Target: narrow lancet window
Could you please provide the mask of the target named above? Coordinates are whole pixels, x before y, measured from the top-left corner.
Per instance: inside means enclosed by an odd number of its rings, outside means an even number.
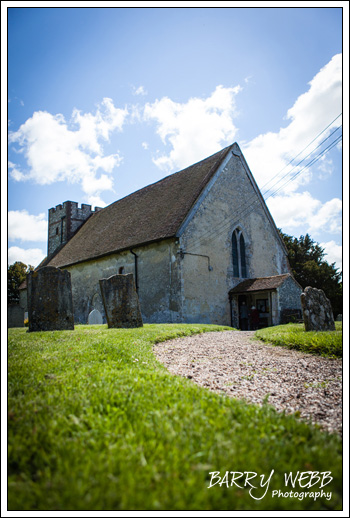
[[[232,249],[233,271],[233,277],[248,278],[247,271],[245,241],[242,232],[239,228],[236,228],[232,235]]]
[[[234,277],[239,277],[239,269],[238,250],[238,246],[236,234],[235,230],[232,237],[232,247],[233,267],[233,273]]]
[[[247,277],[246,260],[245,247],[245,243],[244,238],[242,233],[241,232],[240,239],[240,251],[241,271],[241,277],[245,278]]]

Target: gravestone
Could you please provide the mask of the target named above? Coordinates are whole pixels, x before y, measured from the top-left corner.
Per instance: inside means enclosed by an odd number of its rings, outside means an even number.
[[[93,309],[89,314],[88,319],[88,324],[91,325],[99,325],[103,324],[103,319],[101,314],[97,309]]]
[[[74,323],[73,308],[70,273],[66,270],[61,270],[57,268],[48,266],[32,272],[27,275],[28,316],[29,320],[29,332],[36,331],[69,330],[74,330]]]
[[[119,275],[118,274],[99,281],[101,290],[102,298],[108,325],[108,328],[127,328],[142,327],[143,325],[138,296],[136,292],[133,274]]]
[[[24,309],[17,304],[10,304],[12,305],[8,305],[8,328],[20,327],[24,327]]]
[[[302,306],[305,331],[328,331],[335,330],[334,318],[330,302],[322,290],[310,287],[305,288],[304,292],[301,295],[301,304]]]

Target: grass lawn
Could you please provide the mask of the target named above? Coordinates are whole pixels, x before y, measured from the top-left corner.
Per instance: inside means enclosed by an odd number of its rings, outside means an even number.
[[[303,324],[289,324],[266,328],[257,331],[255,336],[264,341],[278,345],[285,346],[305,352],[319,355],[327,357],[342,358],[342,322],[335,322],[336,327],[335,331],[320,332],[310,331],[306,332]]]
[[[290,416],[279,414],[268,404],[260,407],[215,394],[194,384],[189,380],[169,374],[151,352],[154,343],[179,336],[225,328],[216,326],[167,324],[163,325],[146,325],[142,328],[127,330],[108,329],[104,326],[78,326],[72,331],[27,333],[25,329],[9,329],[8,349],[8,510],[340,510],[342,506],[342,464],[341,441],[338,436],[326,434]],[[321,489],[319,483],[310,488],[285,486],[284,474],[292,472],[294,478],[298,471],[331,472],[332,481]],[[254,472],[258,475],[250,480],[236,479],[239,487],[222,484],[209,488],[212,471],[219,471],[222,478],[226,471]],[[273,497],[273,490],[282,492],[317,493],[322,491],[332,497]],[[271,475],[270,484],[262,488],[259,484]]]

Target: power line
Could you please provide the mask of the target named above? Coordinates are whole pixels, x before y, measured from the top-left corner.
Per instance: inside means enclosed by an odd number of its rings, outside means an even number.
[[[334,119],[312,140],[294,157],[275,175],[265,184],[260,188],[262,189],[265,187],[285,169],[299,156],[314,142],[335,122],[338,118],[342,116],[342,112]],[[337,127],[335,131],[336,131],[343,125],[341,125]]]
[[[276,185],[284,178],[288,175],[297,167],[304,161],[309,157],[330,138],[343,126],[339,126],[327,137],[319,144],[307,155],[299,162],[293,166],[294,167],[290,170],[277,181],[274,185]],[[271,189],[267,189],[263,195],[264,197]]]
[[[234,212],[234,217],[222,225],[219,225],[211,229],[205,233],[199,238],[190,243],[191,249],[193,249],[200,245],[202,241],[211,239],[213,235],[220,235],[232,224],[239,213],[241,218],[253,211],[254,204],[261,201],[255,194],[245,203],[245,208],[242,213],[242,206],[238,207]],[[336,145],[341,140],[342,136],[340,135],[335,139],[322,151],[300,170],[298,171],[282,185],[269,194],[265,199],[265,201],[270,197],[275,195],[285,186],[292,181],[293,181],[307,168],[313,165]],[[288,175],[297,167],[337,131],[342,126],[340,126],[318,145],[302,160],[287,173]],[[264,196],[275,187],[279,184],[281,180],[287,176],[286,174],[276,182],[262,195]],[[333,121],[308,144],[303,150],[303,151],[323,133],[340,115]],[[294,157],[290,163],[298,156],[299,156],[301,152]],[[253,203],[249,202],[253,199]],[[272,179],[268,182],[269,184]]]
[[[325,139],[317,146],[296,165],[287,173],[281,177],[278,181],[274,183],[272,187],[263,193],[262,192],[262,196],[264,196],[275,186],[284,178],[289,174],[307,158],[313,153],[329,138],[342,126],[340,125]],[[341,113],[331,122],[300,152],[276,175],[272,178],[275,178],[304,151],[323,133],[343,114]],[[206,235],[210,235],[215,232],[215,228],[209,230],[202,235],[201,239],[205,238]],[[245,205],[251,201],[256,199],[256,195],[254,193],[245,203]],[[238,214],[241,210],[241,207],[237,207],[234,214]],[[262,186],[261,190],[273,180],[271,178],[267,183]]]
[[[192,243],[191,246],[194,247],[198,245],[202,241],[206,239],[210,239],[213,234],[217,235],[217,231],[221,228],[230,226],[234,220],[238,215],[242,218],[247,214],[251,212],[250,207],[254,205],[258,202],[260,203],[260,199],[256,197],[256,194],[253,194],[245,203],[245,208],[242,213],[242,206],[239,206],[233,213],[234,217],[230,218],[226,224],[214,227],[206,232],[199,238]],[[322,152],[309,162],[301,171],[300,169],[300,173],[306,168],[314,164],[318,160],[319,160],[324,153]],[[294,179],[295,179],[299,172],[277,189],[269,194],[265,199],[265,201],[274,194],[278,191],[285,185]],[[337,144],[341,138],[340,136],[327,147],[325,153]],[[254,200],[252,204],[250,204],[250,200]],[[274,184],[276,185],[279,183],[280,180]]]

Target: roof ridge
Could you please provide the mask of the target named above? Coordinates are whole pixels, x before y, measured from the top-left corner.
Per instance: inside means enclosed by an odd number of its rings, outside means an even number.
[[[113,202],[100,210],[103,210],[110,206],[115,204],[151,187],[155,186],[164,182],[170,178],[185,172],[211,159],[216,155],[218,155],[224,152],[225,157],[229,149],[235,144],[232,144],[222,149],[203,159],[198,161],[195,163],[184,168],[174,172],[156,181],[138,189]],[[218,156],[218,160],[214,163],[209,172],[205,177],[206,178],[217,166],[217,162],[221,162],[224,157],[220,158]]]
[[[222,162],[234,145],[232,144],[196,163],[144,187],[112,203],[96,213],[92,214],[58,253],[47,262],[55,266],[66,266],[93,259],[133,247],[174,237],[186,217],[192,209],[208,183]]]

